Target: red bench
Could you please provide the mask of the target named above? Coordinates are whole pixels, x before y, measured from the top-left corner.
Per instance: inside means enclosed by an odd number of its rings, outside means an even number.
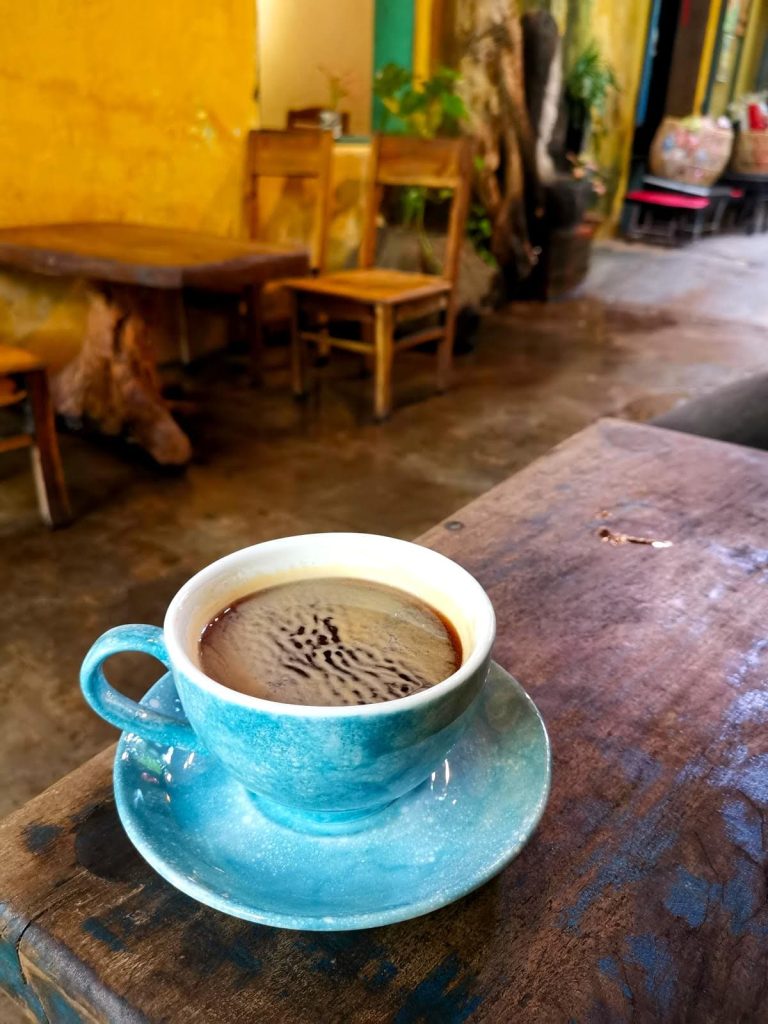
[[[631,206],[625,234],[628,239],[645,239],[677,244],[699,238],[707,228],[707,218],[712,209],[710,230],[718,229],[724,206],[720,201],[713,204],[709,197],[687,195],[683,193],[650,189],[640,189],[627,192],[626,201]]]
[[[703,197],[688,196],[674,193],[648,190],[635,190],[627,194],[626,200],[630,202],[694,211],[706,210],[710,204],[710,200]]]

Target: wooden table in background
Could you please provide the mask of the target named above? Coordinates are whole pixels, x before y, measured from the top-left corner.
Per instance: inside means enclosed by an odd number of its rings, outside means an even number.
[[[768,773],[768,454],[645,426],[602,420],[428,532],[421,540],[463,563],[486,587],[499,615],[495,658],[520,678],[545,714],[553,747],[553,790],[542,823],[527,847],[500,876],[460,902],[420,919],[366,932],[329,934],[282,931],[241,922],[199,905],[164,882],[133,851],[116,818],[111,791],[111,749],[101,754],[7,819],[0,833],[0,968],[4,984],[48,1021],[274,1024],[308,1022],[525,1022],[690,1022],[718,1024],[768,1021],[768,907],[766,900]],[[627,535],[670,545],[626,542]]]
[[[160,393],[155,357],[147,340],[147,326],[156,308],[152,294],[174,292],[180,305],[184,288],[246,295],[251,310],[254,351],[260,348],[260,288],[268,281],[309,271],[308,251],[292,246],[230,239],[174,229],[115,223],[62,223],[0,230],[0,265],[47,275],[85,278],[90,282],[92,299],[82,349],[78,357],[51,381],[56,411],[76,421],[85,420],[109,434],[127,433],[161,463],[182,465],[191,457],[190,442],[172,416]]]

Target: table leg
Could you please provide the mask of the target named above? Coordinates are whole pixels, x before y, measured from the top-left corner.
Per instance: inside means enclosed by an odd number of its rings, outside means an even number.
[[[121,286],[98,285],[92,288],[85,335],[79,355],[52,380],[55,410],[67,418],[91,424],[106,435],[124,435],[136,441],[160,464],[184,465],[191,458],[191,446],[188,438],[173,418],[161,393],[155,357],[147,339],[148,327],[140,290]]]
[[[301,335],[299,297],[296,291],[291,289],[290,295],[291,309],[291,370],[292,390],[295,398],[303,398],[307,392],[307,354],[306,343]]]
[[[264,343],[262,305],[262,285],[251,285],[246,291],[247,322],[248,338],[250,353],[250,376],[253,384],[259,385],[263,384],[264,356]]]

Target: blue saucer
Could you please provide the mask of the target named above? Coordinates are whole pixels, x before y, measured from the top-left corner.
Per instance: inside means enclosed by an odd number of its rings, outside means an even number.
[[[523,847],[542,816],[550,785],[550,753],[546,729],[533,702],[514,679],[494,663],[473,723],[430,779],[368,821],[367,827],[351,834],[321,835],[297,832],[264,816],[248,792],[221,769],[214,757],[145,741],[128,732],[121,735],[113,771],[117,810],[130,840],[155,870],[174,886],[201,902],[236,917],[278,927],[313,930],[352,930],[393,923],[431,912],[469,893],[500,871]],[[172,677],[167,673],[151,689],[141,703],[183,718]]]

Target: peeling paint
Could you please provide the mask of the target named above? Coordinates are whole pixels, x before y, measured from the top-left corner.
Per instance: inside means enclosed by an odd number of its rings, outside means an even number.
[[[475,980],[474,975],[462,974],[458,956],[453,952],[441,962],[418,984],[406,996],[398,1012],[393,1019],[393,1024],[418,1024],[422,1022],[433,1021],[443,1024],[462,1024],[469,1019],[481,1002],[481,997],[472,993]]]
[[[683,867],[678,866],[675,878],[664,900],[664,905],[670,913],[685,920],[693,928],[698,928],[703,924],[706,918],[712,892],[712,886],[705,880],[693,874]]]
[[[675,994],[677,979],[675,968],[665,938],[646,934],[628,938],[627,943],[629,951],[625,961],[640,967],[644,971],[646,992],[655,1002],[661,1014],[665,1015],[670,1011]]]
[[[726,832],[730,840],[750,857],[759,862],[765,859],[766,855],[763,843],[763,819],[756,809],[742,799],[729,799],[723,804],[722,813],[725,822]]]

